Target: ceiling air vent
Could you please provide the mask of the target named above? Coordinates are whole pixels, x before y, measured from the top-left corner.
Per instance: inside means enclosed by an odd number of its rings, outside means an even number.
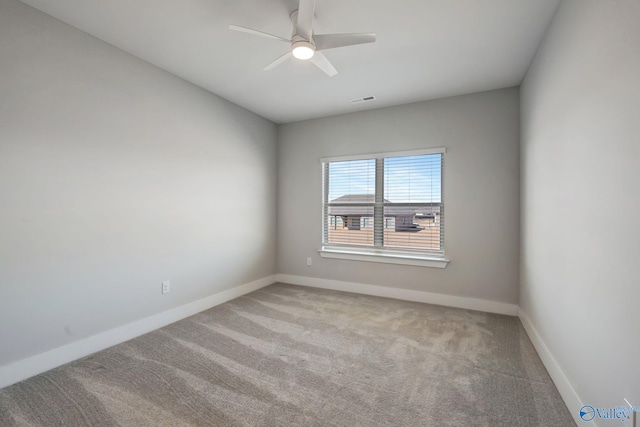
[[[372,95],[368,96],[367,96],[360,98],[356,98],[348,100],[353,104],[357,104],[360,103],[373,101],[376,100],[376,97]]]

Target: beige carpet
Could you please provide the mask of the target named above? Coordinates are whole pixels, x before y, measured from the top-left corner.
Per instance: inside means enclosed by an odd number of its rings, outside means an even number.
[[[130,341],[0,390],[0,426],[478,426],[571,426],[575,425],[517,318],[353,294],[276,284]]]

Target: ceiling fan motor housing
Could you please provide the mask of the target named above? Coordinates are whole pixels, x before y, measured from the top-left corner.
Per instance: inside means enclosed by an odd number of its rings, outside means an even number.
[[[291,44],[291,52],[295,58],[303,60],[307,60],[311,58],[315,53],[316,48],[311,37],[308,39],[298,33],[297,28],[298,8],[289,14],[291,19],[293,29],[292,33]]]

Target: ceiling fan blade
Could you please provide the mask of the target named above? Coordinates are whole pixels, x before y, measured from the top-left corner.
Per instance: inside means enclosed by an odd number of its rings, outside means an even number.
[[[338,73],[334,66],[330,62],[323,53],[315,51],[317,52],[314,55],[310,60],[310,61],[326,74],[331,77]]]
[[[352,34],[334,34],[314,35],[314,41],[317,51],[330,49],[358,44],[371,43],[376,41],[376,35],[373,33],[354,33]]]
[[[269,71],[271,70],[280,64],[284,62],[292,56],[291,52],[287,52],[287,53],[278,58],[269,64],[264,68],[264,71]]]
[[[246,33],[259,36],[273,39],[290,43],[290,40],[277,36],[259,31],[235,25],[229,25],[229,29],[232,30]]]
[[[315,0],[300,0],[298,11],[296,33],[307,41],[311,40],[313,31],[313,25],[315,9]]]

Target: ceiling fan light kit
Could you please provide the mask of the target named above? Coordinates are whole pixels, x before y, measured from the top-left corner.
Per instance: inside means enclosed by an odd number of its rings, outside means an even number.
[[[314,56],[315,52],[315,46],[311,43],[307,41],[302,40],[297,42],[293,42],[291,46],[292,47],[291,52],[294,57],[301,60],[309,60]]]
[[[313,30],[315,15],[315,0],[300,0],[298,9],[293,11],[290,16],[293,27],[292,36],[290,40],[277,36],[248,28],[234,25],[228,26],[231,30],[243,32],[284,42],[290,43],[290,50],[265,67],[265,71],[271,70],[291,57],[302,60],[309,60],[327,75],[332,77],[338,73],[336,69],[321,51],[335,48],[367,43],[375,42],[376,35],[371,33],[337,34],[314,35]]]

